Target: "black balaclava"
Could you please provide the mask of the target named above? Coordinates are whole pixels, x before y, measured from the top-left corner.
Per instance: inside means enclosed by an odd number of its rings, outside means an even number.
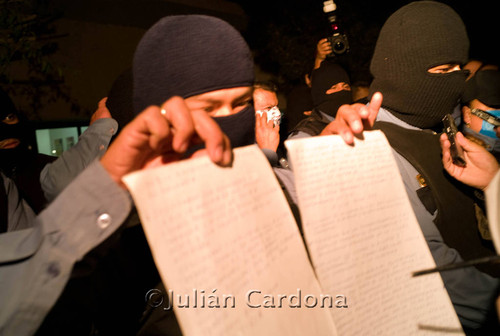
[[[443,74],[431,74],[426,70],[435,66],[450,63],[464,64],[467,60],[468,55],[469,41],[464,24],[459,16],[452,8],[442,3],[431,1],[417,1],[404,6],[392,14],[381,29],[376,45],[370,68],[374,79],[370,87],[370,95],[379,90],[383,95],[383,106],[398,118],[414,126],[421,128],[432,128],[439,125],[444,115],[452,112],[453,108],[457,105],[465,84],[467,71],[459,71]]]
[[[306,111],[311,111],[313,108],[313,104],[311,94],[311,89],[305,84],[295,87],[287,96],[287,105],[286,110],[284,116],[284,123],[286,124],[287,130],[292,130],[299,122],[308,116],[303,113]]]
[[[7,93],[0,89],[0,140],[11,139],[17,139],[21,142],[17,147],[9,149],[0,149],[0,168],[9,178],[20,163],[21,165],[28,157],[31,153],[29,150],[29,135],[30,127],[24,115],[18,111],[10,97]],[[18,119],[18,123],[14,124],[7,124],[2,121],[10,114],[15,115]]]
[[[135,116],[133,108],[133,101],[132,97],[133,93],[133,88],[132,69],[128,68],[119,75],[115,80],[107,96],[106,106],[109,110],[111,115],[118,123],[118,131],[124,128]],[[118,134],[118,133],[113,136],[114,139]]]
[[[496,70],[478,70],[472,78],[467,81],[462,98],[462,103],[468,103],[473,100],[476,99],[485,105],[489,107],[497,109],[500,108],[500,71]]]
[[[165,16],[148,30],[139,43],[134,55],[133,70],[133,89],[134,111],[137,114],[150,105],[160,105],[172,96],[180,96],[184,98],[221,89],[252,86],[254,81],[254,64],[248,45],[238,31],[228,23],[218,18],[201,15]],[[228,136],[233,147],[253,144],[255,140],[255,111],[251,106],[233,115],[213,118]]]
[[[469,104],[472,100],[476,99],[488,107],[496,110],[500,110],[500,71],[496,70],[478,70],[472,78],[467,81],[462,100],[462,104]],[[481,129],[478,131],[471,129],[469,125],[464,124],[462,128],[463,134],[469,139],[478,143],[484,147],[496,157],[500,163],[500,140],[497,136],[493,126],[486,121],[482,121]],[[498,111],[490,111],[489,113],[499,116]]]
[[[320,67],[312,72],[311,85],[311,94],[314,108],[333,117],[335,117],[340,106],[344,104],[352,104],[352,92],[344,90],[338,92],[327,94],[327,91],[335,84],[343,82],[350,85],[350,80],[346,71],[339,65],[335,63],[327,61],[323,61]]]
[[[21,140],[25,134],[23,132],[21,116],[17,110],[10,97],[7,93],[0,89],[0,141],[11,138]],[[20,121],[16,124],[7,124],[2,122],[6,117],[11,114],[15,115]]]

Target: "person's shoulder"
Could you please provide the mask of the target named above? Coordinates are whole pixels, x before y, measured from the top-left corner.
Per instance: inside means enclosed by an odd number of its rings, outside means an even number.
[[[365,105],[369,103],[369,101],[368,97],[364,97],[360,98],[353,102],[356,103],[360,103]]]
[[[321,120],[318,118],[314,116],[309,116],[298,123],[290,133],[290,137],[291,136],[298,134],[299,132],[303,132],[308,134],[312,136],[319,135],[321,132],[328,124],[325,120]]]
[[[36,161],[43,166],[56,160],[57,160],[57,158],[56,156],[52,156],[40,153],[37,153],[36,156]]]

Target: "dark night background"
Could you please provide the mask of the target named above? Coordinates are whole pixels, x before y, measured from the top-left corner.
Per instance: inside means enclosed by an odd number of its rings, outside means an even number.
[[[276,1],[236,1],[244,8],[249,17],[248,29],[245,35],[251,46],[256,52],[256,62],[265,70],[277,75],[283,80],[283,84],[299,79],[305,71],[311,68],[317,41],[329,34],[329,28],[323,9],[323,1],[280,0]],[[337,0],[337,19],[346,32],[350,46],[350,53],[337,59],[348,68],[353,82],[370,80],[369,63],[379,30],[385,21],[395,10],[412,1],[395,1]],[[488,62],[498,63],[499,55],[498,27],[496,15],[491,2],[483,1],[462,1],[441,1],[453,7],[461,16],[466,24],[471,41],[471,57],[482,59]]]
[[[90,116],[99,100],[106,95],[114,79],[130,63],[135,46],[145,30],[164,15],[192,13],[214,15],[226,20],[240,30],[254,52],[256,64],[260,71],[277,83],[282,94],[286,94],[292,85],[300,81],[312,67],[317,42],[330,34],[328,22],[323,10],[323,0],[231,0],[227,1],[187,0],[0,0],[0,86],[12,94],[19,105],[35,120],[60,119],[77,119],[84,120]],[[370,81],[369,64],[378,33],[383,23],[391,13],[411,1],[336,0],[338,22],[349,38],[350,52],[337,60],[349,71],[353,83]],[[498,64],[500,52],[494,2],[484,0],[468,1],[442,1],[454,8],[464,20],[471,40],[471,57]],[[19,64],[29,64],[28,70],[19,71]],[[66,103],[54,106],[59,100]]]

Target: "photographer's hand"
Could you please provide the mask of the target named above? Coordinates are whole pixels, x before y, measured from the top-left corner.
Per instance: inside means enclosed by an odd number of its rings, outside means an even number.
[[[161,106],[151,106],[147,108],[128,124],[125,127],[101,159],[101,163],[111,176],[120,186],[125,187],[121,180],[123,176],[134,171],[157,166],[180,160],[191,144],[205,142],[206,149],[198,151],[193,155],[207,154],[212,161],[222,166],[229,166],[232,161],[232,154],[230,142],[226,135],[222,132],[216,122],[203,111],[191,111],[181,97],[172,97]]]
[[[328,38],[324,38],[318,41],[317,45],[316,54],[314,68],[315,69],[319,68],[323,60],[325,60],[326,56],[332,53],[332,48],[331,43],[326,39]]]

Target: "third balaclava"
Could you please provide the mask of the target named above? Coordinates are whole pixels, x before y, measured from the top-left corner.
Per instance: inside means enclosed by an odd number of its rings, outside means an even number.
[[[19,141],[25,140],[26,134],[24,127],[24,121],[25,121],[23,117],[16,108],[12,100],[8,94],[4,90],[0,89],[0,140],[3,140],[11,138],[21,140]],[[14,124],[10,124],[1,122],[6,119],[11,115],[19,120]]]
[[[336,92],[329,92],[329,90],[333,85],[344,82],[350,86],[350,80],[346,71],[339,65],[335,63],[327,61],[323,61],[320,67],[312,72],[311,87],[311,94],[314,107],[322,112],[334,117],[336,116],[339,107],[344,104],[352,104],[352,92],[349,90],[343,90]]]
[[[429,68],[443,64],[453,63],[464,64],[468,56],[469,41],[464,24],[458,14],[450,7],[442,3],[431,1],[419,1],[408,4],[392,14],[381,29],[376,45],[370,68],[374,79],[370,88],[370,95],[379,90],[384,96],[382,105],[398,118],[414,126],[421,128],[432,128],[440,124],[442,118],[446,113],[450,113],[457,104],[464,86],[467,73],[466,71],[456,71],[444,74],[432,74],[427,71]]]
[[[462,98],[462,103],[467,104],[476,99],[488,107],[495,109],[485,111],[500,118],[500,71],[496,70],[481,70],[476,72],[474,76],[468,80]],[[478,143],[484,147],[489,151],[500,161],[500,140],[497,136],[493,125],[483,120],[481,129],[477,132],[469,127],[467,124],[463,125],[462,131],[466,137]]]
[[[127,68],[115,79],[107,96],[106,106],[109,110],[112,116],[118,123],[118,132],[126,126],[135,116],[133,108],[133,87],[132,70],[131,68]],[[118,133],[113,136],[114,139]]]
[[[14,148],[4,149],[0,149],[0,168],[7,176],[11,177],[12,173],[30,157],[32,153],[29,149],[29,135],[31,131],[31,127],[28,122],[27,118],[19,111],[18,111],[9,95],[0,88],[0,141],[8,139],[16,139],[21,142]],[[17,123],[11,124],[2,122],[10,116],[17,117]]]
[[[489,69],[487,70],[483,70],[477,71],[473,77],[467,81],[461,102],[466,104],[475,99],[477,99],[485,105],[496,109],[500,109],[500,71]]]
[[[201,15],[165,16],[148,30],[139,43],[134,55],[133,68],[133,88],[134,110],[136,114],[151,105],[160,105],[173,95],[185,98],[215,90],[238,87],[252,86],[254,81],[254,66],[249,47],[238,31],[228,23],[218,18]],[[224,117],[214,117],[214,119],[228,136],[233,147],[251,144],[255,142],[255,112],[251,106],[235,114]]]

